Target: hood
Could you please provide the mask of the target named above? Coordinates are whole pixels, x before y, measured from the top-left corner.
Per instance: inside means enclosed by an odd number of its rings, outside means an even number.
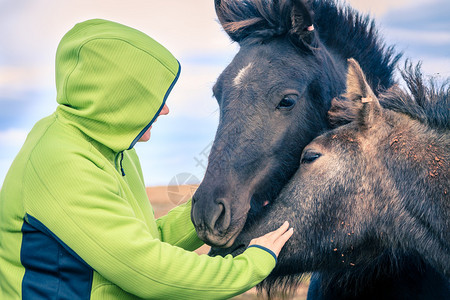
[[[179,76],[180,66],[178,62],[169,51],[150,37],[139,31],[123,25],[109,21],[97,19],[79,23],[64,36],[59,44],[56,56],[56,79],[58,108],[57,115],[61,120],[78,128],[86,135],[116,152],[131,149],[155,120],[165,103],[167,97]]]

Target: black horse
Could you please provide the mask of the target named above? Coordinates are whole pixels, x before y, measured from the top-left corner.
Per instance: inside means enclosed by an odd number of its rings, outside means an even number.
[[[334,124],[349,123],[319,136],[306,146],[303,152],[299,169],[274,202],[264,208],[260,215],[247,223],[232,247],[225,249],[213,249],[211,255],[232,253],[236,255],[244,250],[250,239],[274,229],[285,219],[297,230],[280,253],[278,265],[268,280],[273,285],[281,284],[277,277],[289,273],[320,271],[322,275],[314,280],[309,292],[311,298],[330,299],[450,299],[450,121],[450,85],[440,87],[424,85],[419,67],[413,68],[410,64],[402,74],[410,89],[407,93],[395,86],[379,96],[380,100],[388,109],[383,108],[367,83],[356,61],[350,60],[346,94],[343,100],[333,102],[329,117]]]
[[[218,79],[213,89],[220,108],[220,121],[210,154],[206,174],[194,197],[192,216],[199,236],[210,244],[217,246],[229,246],[242,229],[249,213],[257,213],[258,208],[274,199],[298,168],[301,151],[312,139],[330,128],[327,117],[331,99],[344,92],[347,59],[353,57],[358,60],[367,74],[369,82],[376,92],[387,89],[394,84],[393,71],[400,56],[395,54],[393,48],[385,46],[379,39],[373,21],[348,7],[341,7],[331,0],[312,1],[310,9],[300,0],[216,0],[216,12],[223,27],[233,40],[239,42],[240,51]]]
[[[386,47],[380,40],[373,22],[368,17],[360,15],[349,7],[338,5],[333,0],[313,1],[308,5],[299,0],[215,0],[216,11],[222,25],[231,38],[240,44],[240,51],[220,76],[213,90],[220,107],[220,122],[210,156],[207,171],[202,183],[193,198],[192,218],[200,237],[211,246],[230,247],[248,219],[259,214],[264,206],[270,205],[298,168],[302,150],[312,139],[330,128],[327,115],[331,99],[344,92],[347,58],[354,57],[360,62],[367,75],[367,79],[375,94],[388,88],[394,83],[392,74],[400,55],[395,54],[392,47]]]

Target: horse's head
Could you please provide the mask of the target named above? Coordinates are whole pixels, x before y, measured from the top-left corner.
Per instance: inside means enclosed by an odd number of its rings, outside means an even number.
[[[351,85],[346,94],[355,100],[335,102],[332,110],[335,120],[356,121],[327,132],[316,138],[304,148],[300,162],[300,167],[281,193],[270,206],[262,210],[261,214],[249,220],[244,229],[238,236],[233,246],[228,249],[213,249],[212,254],[237,254],[243,251],[251,239],[273,230],[287,219],[296,231],[281,252],[275,274],[281,270],[282,275],[338,267],[345,260],[345,265],[356,264],[357,260],[350,260],[350,249],[360,246],[354,239],[369,227],[363,219],[370,219],[369,214],[376,214],[373,193],[368,191],[372,183],[367,175],[372,161],[367,158],[364,147],[368,147],[367,134],[379,134],[382,107],[366,83],[362,73],[356,63],[350,63],[348,81]],[[322,256],[325,250],[332,254],[328,256]],[[367,103],[362,104],[362,97]]]
[[[304,148],[299,169],[275,200],[256,217],[250,220],[229,249],[212,248],[211,255],[240,254],[251,240],[277,228],[284,220],[288,220],[295,231],[282,250],[272,277],[315,271],[330,272],[365,272],[386,254],[395,253],[391,256],[393,263],[399,254],[417,254],[443,272],[449,272],[449,227],[448,219],[450,214],[448,207],[449,134],[448,116],[449,88],[445,85],[439,92],[422,85],[422,77],[408,69],[403,74],[413,96],[395,86],[378,98],[390,109],[383,108],[367,83],[364,74],[356,61],[349,60],[346,92],[341,99],[335,99],[329,112],[332,121],[342,125],[317,137]]]
[[[309,11],[301,0],[271,2],[255,0],[251,2],[242,1],[216,1],[216,11],[222,25],[231,38],[240,44],[240,51],[218,79],[213,89],[214,95],[220,107],[220,120],[205,176],[193,198],[192,218],[199,236],[209,244],[223,247],[230,246],[245,224],[248,215],[257,214],[264,206],[269,205],[298,167],[300,155],[304,146],[327,127],[326,115],[330,99],[345,86],[345,63],[334,63],[325,48],[321,45]]]

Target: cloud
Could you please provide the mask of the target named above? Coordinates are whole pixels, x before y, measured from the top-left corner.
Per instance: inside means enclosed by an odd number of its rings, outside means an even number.
[[[212,96],[212,87],[223,68],[219,66],[207,66],[187,64],[182,67],[182,72],[180,78],[168,99],[168,104],[171,109],[171,114],[176,115],[182,115],[197,116],[197,118],[204,118],[218,109],[217,103]]]
[[[422,61],[422,70],[425,76],[435,77],[433,78],[438,79],[438,82],[443,82],[447,81],[450,77],[450,57],[447,58],[437,57],[425,54],[420,57],[420,61]],[[418,62],[417,60],[413,62]]]
[[[11,128],[18,128],[31,129],[34,123],[40,119],[52,113],[55,109],[57,104],[55,99],[56,92],[51,89],[33,89],[25,88],[16,91],[11,95],[5,95],[1,89],[0,92],[0,130],[5,130]]]
[[[369,13],[377,18],[381,17],[390,11],[395,10],[399,8],[403,8],[408,6],[421,4],[424,3],[429,3],[434,0],[394,0],[396,1],[388,0],[379,0],[375,1],[365,0],[347,0],[346,2],[356,9],[360,11],[365,13]]]
[[[11,128],[11,129],[0,131],[0,146],[4,151],[6,147],[21,147],[24,142],[27,136],[28,132],[27,130],[21,129]]]
[[[386,28],[386,34],[388,32],[389,40],[403,48],[406,55],[419,55],[436,56],[444,58],[446,57],[450,57],[450,32],[437,31],[413,30],[393,27],[395,28]]]
[[[436,0],[432,2],[428,1],[417,5],[413,5],[391,10],[390,12],[383,16],[383,22],[389,27],[411,31],[429,31],[430,33],[443,32],[449,33],[450,24],[450,20],[449,16],[450,12],[450,2],[447,0]]]
[[[47,65],[21,66],[9,64],[6,64],[0,67],[0,101],[7,99],[10,100],[21,100],[25,91],[42,90],[49,86],[53,86],[54,82],[53,68]]]
[[[140,156],[141,164],[145,175],[145,183],[148,185],[167,185],[174,176],[180,173],[192,173],[198,178],[202,178],[204,174],[210,147],[214,137],[218,122],[218,113],[210,116],[199,121],[197,115],[187,116],[180,115],[176,116],[169,114],[170,115],[160,117],[155,125],[153,126],[151,140],[146,143],[137,143],[136,150]]]
[[[404,58],[410,59],[414,62],[423,62],[423,71],[427,74],[434,76],[438,75],[443,78],[450,76],[450,33],[448,29],[450,28],[450,20],[447,15],[450,11],[450,3],[446,0],[435,0],[431,2],[415,3],[409,4],[405,7],[393,9],[387,13],[380,19],[387,41],[391,44],[395,44],[398,51],[404,52]]]
[[[213,1],[207,0],[186,1],[172,0],[159,1],[153,0],[137,0],[121,1],[99,0],[57,1],[35,0],[24,4],[20,1],[10,1],[0,2],[0,28],[2,39],[7,41],[0,49],[0,57],[10,62],[18,63],[33,64],[36,59],[49,63],[53,62],[57,46],[63,35],[77,23],[92,18],[103,18],[122,23],[140,30],[148,34],[179,56],[185,53],[206,52],[225,53],[230,43],[216,20]]]

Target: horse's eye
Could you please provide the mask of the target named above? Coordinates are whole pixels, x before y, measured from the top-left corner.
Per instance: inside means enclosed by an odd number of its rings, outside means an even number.
[[[278,109],[285,110],[291,110],[295,105],[297,101],[297,95],[286,95],[279,103],[276,108]]]
[[[303,155],[301,159],[301,163],[303,164],[315,162],[314,161],[321,156],[321,154],[317,152],[309,150],[307,150]]]

